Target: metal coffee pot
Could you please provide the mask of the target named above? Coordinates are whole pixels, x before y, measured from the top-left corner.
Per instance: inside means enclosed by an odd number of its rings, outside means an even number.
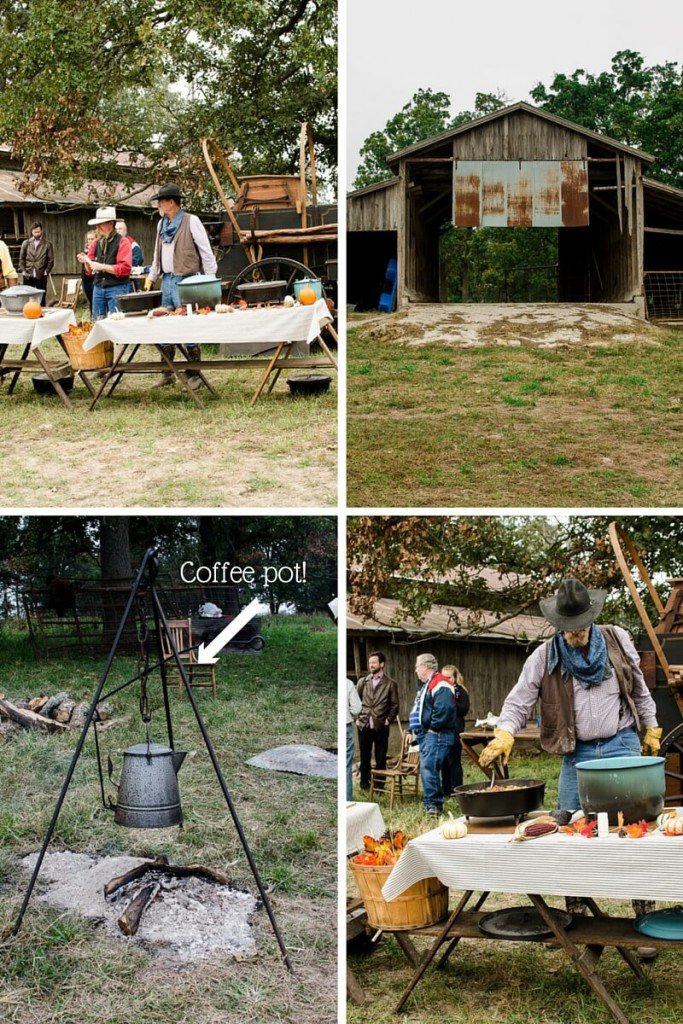
[[[124,752],[120,780],[117,784],[112,778],[114,769],[111,755],[108,759],[109,777],[119,792],[116,804],[110,799],[110,804],[115,810],[115,821],[124,826],[144,829],[169,827],[182,824],[183,820],[177,777],[187,752],[175,750],[160,744],[144,742],[127,748]]]

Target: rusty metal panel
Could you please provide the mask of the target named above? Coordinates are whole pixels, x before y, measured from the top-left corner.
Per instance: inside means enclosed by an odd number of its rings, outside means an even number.
[[[531,227],[587,226],[589,222],[588,205],[588,177],[586,160],[576,161],[457,161],[454,166],[454,225],[460,227],[492,226]]]
[[[585,161],[562,161],[562,186],[561,190],[562,200],[562,225],[568,227],[589,225],[588,192],[588,173]]]
[[[454,224],[458,227],[478,227],[481,222],[481,188],[482,162],[455,162],[454,167]]]

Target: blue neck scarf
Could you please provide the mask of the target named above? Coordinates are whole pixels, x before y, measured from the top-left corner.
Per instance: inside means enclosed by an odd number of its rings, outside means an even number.
[[[184,211],[181,209],[171,221],[165,214],[162,218],[160,230],[160,234],[162,242],[168,244],[172,243],[184,217]]]
[[[563,634],[558,632],[551,640],[548,658],[548,670],[551,674],[559,663],[564,673],[569,673],[585,689],[600,685],[609,670],[609,664],[606,641],[601,630],[596,626],[591,626],[588,648],[584,650],[572,648],[566,641]]]

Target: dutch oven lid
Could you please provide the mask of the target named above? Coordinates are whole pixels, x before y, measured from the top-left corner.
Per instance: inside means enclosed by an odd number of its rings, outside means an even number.
[[[44,294],[44,290],[38,289],[34,287],[26,285],[16,285],[5,289],[0,294],[10,296],[26,296]]]
[[[638,917],[635,922],[636,931],[651,937],[660,939],[683,940],[683,906],[679,906],[649,913]]]
[[[496,938],[514,940],[550,937],[553,933],[535,908],[530,906],[520,906],[492,912],[484,915],[479,919],[478,926],[483,933]],[[573,923],[572,915],[565,911],[551,908],[551,914],[565,929]]]
[[[149,756],[158,756],[166,754],[172,754],[173,752],[170,748],[162,744],[150,743],[143,742],[130,747],[125,750],[124,754],[135,756]]]
[[[178,283],[184,285],[210,283],[220,280],[214,275],[203,275],[199,274],[184,278]]]

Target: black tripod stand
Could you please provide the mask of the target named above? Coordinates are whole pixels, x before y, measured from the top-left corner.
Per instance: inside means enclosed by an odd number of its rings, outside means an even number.
[[[270,903],[218,761],[216,753],[203,721],[155,586],[158,567],[156,548],[149,548],[145,554],[133,584],[102,673],[55,807],[48,829],[17,918],[10,934],[16,935],[20,928],[46,852],[50,843],[91,723],[96,723],[98,704],[146,675],[150,668],[147,656],[143,676],[137,676],[105,694],[103,691],[126,626],[136,601],[144,597],[150,601],[155,628],[158,657],[157,667],[160,671],[169,747],[174,748],[172,724],[165,657],[162,644],[162,632],[168,644],[188,697],[213,767],[278,943],[284,961],[289,970],[293,969]],[[104,797],[102,777],[100,773],[103,803]],[[93,724],[95,738],[97,743],[97,729]]]

